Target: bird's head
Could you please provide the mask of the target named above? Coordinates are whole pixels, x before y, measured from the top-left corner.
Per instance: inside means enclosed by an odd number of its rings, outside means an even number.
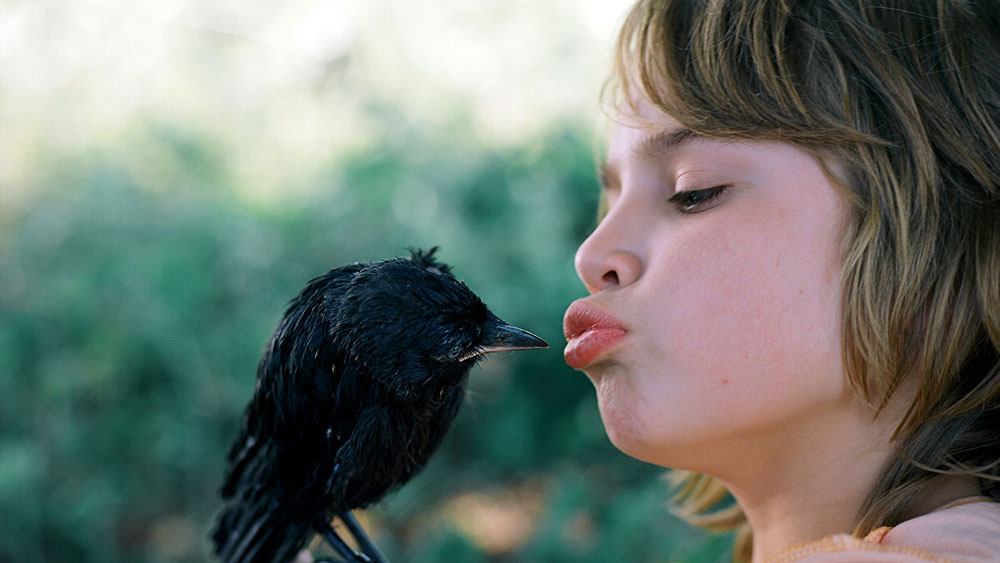
[[[486,354],[494,352],[548,347],[542,339],[502,321],[463,283],[454,278],[448,266],[435,260],[433,249],[427,252],[414,251],[411,258],[397,258],[371,264],[357,272],[351,280],[338,307],[336,332],[341,335],[348,357],[367,366],[370,374],[390,390],[402,396],[419,395],[421,389],[437,389],[460,384],[474,363]]]

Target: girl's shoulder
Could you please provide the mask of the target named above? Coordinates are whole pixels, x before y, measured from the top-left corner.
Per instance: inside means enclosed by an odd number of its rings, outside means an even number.
[[[909,563],[926,562],[963,563],[1000,561],[1000,504],[985,497],[971,497],[953,502],[925,515],[906,521],[894,527],[881,527],[862,539],[846,534],[839,534],[789,548],[769,558],[766,563],[842,563],[862,561],[874,563]]]

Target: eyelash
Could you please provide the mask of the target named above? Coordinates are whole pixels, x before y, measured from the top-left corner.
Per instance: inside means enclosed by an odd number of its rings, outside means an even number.
[[[668,199],[669,203],[676,207],[679,212],[684,213],[693,213],[697,212],[698,208],[718,197],[729,188],[727,186],[717,186],[711,188],[681,191],[674,194]]]

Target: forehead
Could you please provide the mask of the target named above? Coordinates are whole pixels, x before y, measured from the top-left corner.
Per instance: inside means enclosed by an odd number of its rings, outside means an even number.
[[[763,161],[778,165],[782,164],[780,155],[786,151],[773,150],[782,147],[809,152],[840,187],[846,185],[846,168],[834,151],[785,142],[768,136],[756,137],[750,134],[724,137],[708,135],[694,131],[644,99],[632,105],[634,111],[621,108],[609,131],[605,162],[601,163],[600,179],[603,186],[607,187],[615,182],[623,168],[635,162],[658,162],[678,154],[694,156],[696,161],[706,165],[720,167],[742,166]]]

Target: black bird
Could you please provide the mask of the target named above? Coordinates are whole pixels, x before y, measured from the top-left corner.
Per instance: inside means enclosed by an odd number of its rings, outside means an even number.
[[[342,519],[356,537],[359,530],[349,511],[368,506],[415,475],[438,447],[463,401],[467,376],[477,361],[490,352],[548,347],[543,340],[496,317],[466,285],[454,278],[448,266],[435,260],[435,250],[413,251],[411,257],[342,266],[312,280],[291,303],[260,359],[254,395],[245,411],[240,432],[228,455],[228,467],[221,493],[226,502],[213,535],[216,552],[224,563],[288,562],[317,531],[323,534],[347,559],[368,560],[343,545],[328,524],[335,516]],[[378,561],[377,552],[360,531],[362,550]]]

